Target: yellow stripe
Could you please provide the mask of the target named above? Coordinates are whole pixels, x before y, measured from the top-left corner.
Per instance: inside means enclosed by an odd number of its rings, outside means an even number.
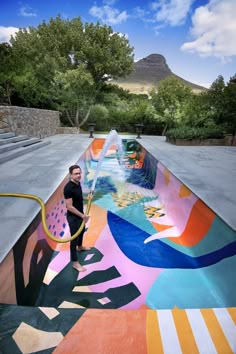
[[[215,346],[216,350],[218,354],[229,354],[233,353],[231,349],[220,325],[217,319],[215,314],[212,309],[200,309],[201,313],[204,319],[208,329],[210,335]]]
[[[147,353],[150,354],[164,354],[159,326],[158,319],[157,311],[153,310],[147,310],[146,331],[147,349]]]
[[[190,324],[186,313],[185,310],[176,309],[172,309],[172,314],[174,321],[180,344],[182,352],[184,354],[184,353],[199,354],[199,351],[193,334],[192,329]]]
[[[227,308],[227,310],[229,313],[229,314],[231,317],[235,325],[236,325],[236,308]]]

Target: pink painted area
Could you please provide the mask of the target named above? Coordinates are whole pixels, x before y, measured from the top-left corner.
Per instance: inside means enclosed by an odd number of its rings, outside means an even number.
[[[89,287],[94,292],[104,292],[110,288],[118,287],[126,285],[127,283],[126,279],[122,278],[122,276],[111,280],[106,281],[102,283],[96,284]],[[86,266],[86,267],[89,273],[90,271],[90,266]],[[98,267],[97,270],[103,270]]]
[[[69,250],[67,251],[62,251],[57,254],[50,263],[48,267],[52,270],[57,272],[58,273],[65,268],[70,261],[70,252]]]
[[[183,232],[186,226],[191,212],[194,204],[198,200],[197,196],[192,193],[188,196],[184,197],[180,197],[179,194],[180,189],[183,185],[176,177],[169,173],[168,176],[168,183],[165,175],[166,169],[159,161],[158,164],[157,175],[154,190],[157,194],[165,210],[165,213],[168,215],[169,219],[168,221],[172,220],[171,224],[174,225],[172,228],[159,232],[148,237],[145,241],[145,243],[149,242],[153,240],[158,239],[169,237],[179,237]],[[157,222],[162,223],[161,218]]]
[[[40,240],[45,239],[45,233],[42,226],[42,223],[40,223],[37,229],[38,235],[38,239]]]
[[[86,265],[87,271],[79,274],[78,279],[81,279],[94,271],[101,270],[105,270],[110,267],[115,266],[121,276],[113,280],[90,286],[91,291],[96,292],[103,292],[110,288],[114,288],[126,284],[133,282],[142,294],[132,302],[124,306],[123,308],[136,309],[143,305],[145,302],[148,291],[159,275],[162,271],[162,269],[142,266],[132,261],[124,255],[116,243],[109,229],[108,225],[106,225],[98,239],[95,246],[104,256],[100,262],[89,265]]]

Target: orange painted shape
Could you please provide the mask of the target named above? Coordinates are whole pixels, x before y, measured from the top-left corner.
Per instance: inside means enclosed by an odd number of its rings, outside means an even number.
[[[83,243],[84,246],[93,247],[98,239],[100,234],[104,228],[107,222],[107,211],[99,206],[98,206],[92,202],[90,211],[89,216],[90,214],[90,221],[88,229],[88,231],[84,234]]]
[[[15,276],[14,257],[13,253],[13,249],[10,250],[10,251],[4,259],[0,264],[0,282],[1,286],[0,297],[0,303],[9,304],[17,304],[16,291]]]
[[[157,311],[153,310],[148,310],[147,313],[146,328],[147,348],[148,354],[164,354],[162,343],[161,335],[159,326],[158,319]]]
[[[184,198],[188,197],[192,194],[191,190],[189,190],[186,186],[182,184],[179,190],[179,196],[180,198]]]
[[[63,243],[59,243],[52,240],[47,237],[47,241],[49,245],[51,248],[52,249],[58,251],[58,252],[65,251],[69,250],[70,246],[70,243],[69,242]],[[70,234],[68,234],[64,237],[69,238],[70,236]]]
[[[181,310],[176,308],[172,310],[172,314],[180,344],[182,352],[183,353],[199,354],[199,351],[194,337],[193,332],[186,313],[185,310]]]
[[[173,225],[165,225],[153,222],[151,222],[151,223],[155,229],[159,232],[160,232],[173,227]]]
[[[145,331],[146,329],[146,311],[139,311],[134,310],[130,311],[122,310],[111,310],[89,309],[84,314],[67,334],[64,339],[53,352],[55,354],[70,354],[74,353],[89,354],[99,353],[104,354],[120,354],[124,353],[147,354],[147,348]]]
[[[236,325],[236,308],[228,308],[227,310],[229,313],[235,325]]]
[[[210,335],[214,344],[215,347],[218,354],[233,354],[233,352],[229,344],[221,327],[213,310],[211,309],[202,309],[200,310],[204,319]]]
[[[129,158],[135,158],[137,153],[135,151],[134,153],[128,154]]]
[[[203,239],[209,230],[215,217],[215,213],[204,203],[199,199],[198,199],[194,205],[190,214],[186,227],[182,234],[178,237],[169,237],[168,239],[175,243],[180,244],[186,246],[194,246]]]
[[[100,154],[102,150],[105,140],[106,139],[94,139],[91,145],[91,154],[93,159],[99,159]]]
[[[146,304],[142,304],[139,308],[139,310],[150,310],[150,306],[149,308]]]
[[[103,147],[105,140],[106,139],[101,138],[103,139],[94,139],[91,145],[93,151],[95,152],[97,150],[101,150]]]
[[[164,171],[165,183],[167,186],[170,182],[170,172],[166,169]]]

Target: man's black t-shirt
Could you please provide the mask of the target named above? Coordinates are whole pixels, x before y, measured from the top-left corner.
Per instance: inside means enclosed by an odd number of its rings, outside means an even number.
[[[64,197],[65,199],[69,199],[72,198],[72,204],[76,209],[82,213],[83,213],[83,196],[81,187],[80,183],[78,184],[75,183],[71,181],[69,181],[64,188]],[[75,216],[75,214],[71,213],[68,209],[67,211],[67,215],[70,216]]]

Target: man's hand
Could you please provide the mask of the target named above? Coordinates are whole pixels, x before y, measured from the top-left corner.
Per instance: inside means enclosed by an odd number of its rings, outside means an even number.
[[[88,195],[88,199],[91,199],[92,201],[94,194],[94,192],[90,191]]]
[[[87,223],[90,217],[91,216],[85,215],[84,214],[83,220],[86,224]]]

